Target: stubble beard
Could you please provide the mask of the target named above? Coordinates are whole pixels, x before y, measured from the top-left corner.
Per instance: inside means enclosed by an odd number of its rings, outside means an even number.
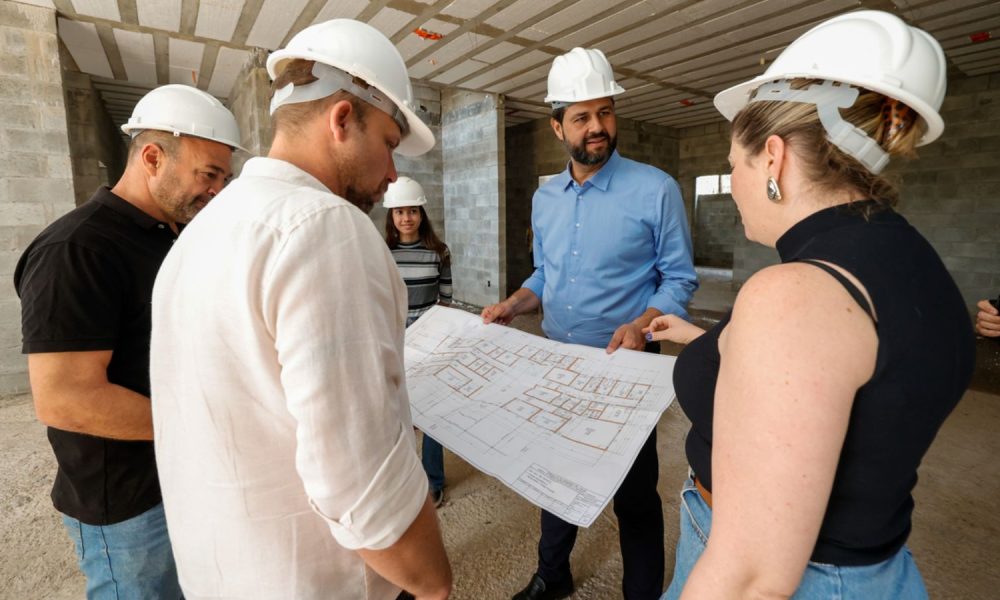
[[[190,197],[181,190],[180,180],[175,173],[169,172],[164,178],[162,185],[154,194],[154,198],[157,204],[166,215],[176,223],[187,224],[198,214],[203,207],[197,206],[198,196]]]

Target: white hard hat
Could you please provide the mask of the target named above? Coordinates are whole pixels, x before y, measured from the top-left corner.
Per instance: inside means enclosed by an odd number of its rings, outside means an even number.
[[[245,150],[240,144],[240,131],[235,117],[220,101],[210,94],[191,86],[179,84],[170,84],[153,89],[140,99],[127,123],[121,126],[121,130],[132,137],[145,130],[158,130],[170,132],[176,135],[189,135],[221,143],[234,148]]]
[[[286,86],[276,91],[271,107],[272,112],[283,104],[318,99],[341,89],[351,92],[384,111],[398,121],[404,121],[409,131],[395,150],[402,155],[417,156],[429,151],[435,144],[434,135],[415,113],[412,88],[404,61],[398,51],[382,33],[368,24],[350,19],[334,19],[305,28],[294,36],[285,47],[272,53],[267,60],[268,74],[275,80],[282,71],[287,61],[294,59],[311,60],[335,69],[314,69],[313,74],[322,80],[302,86]],[[387,98],[352,84],[351,77],[363,79]],[[340,70],[350,77],[339,77],[335,70]]]
[[[543,102],[551,103],[557,107],[588,100],[613,96],[625,91],[615,80],[611,65],[600,49],[587,49],[576,47],[569,52],[555,58],[548,74],[547,94]]]
[[[765,83],[798,78],[820,79],[865,88],[903,102],[914,110],[926,123],[926,131],[918,145],[928,144],[940,136],[944,128],[943,120],[938,113],[946,93],[946,65],[944,53],[936,40],[923,30],[910,26],[894,15],[880,11],[865,10],[849,13],[827,20],[804,33],[781,53],[763,75],[725,90],[715,96],[714,105],[729,121],[751,101],[752,93]]]
[[[384,195],[383,204],[386,209],[421,206],[425,205],[427,201],[422,187],[417,181],[405,176],[400,176],[397,180],[389,185],[387,190]]]

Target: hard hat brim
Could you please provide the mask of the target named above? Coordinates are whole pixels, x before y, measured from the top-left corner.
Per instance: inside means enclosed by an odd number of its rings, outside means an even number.
[[[616,83],[614,88],[610,92],[604,91],[590,95],[586,95],[581,98],[570,98],[548,95],[543,99],[543,102],[548,103],[558,102],[568,105],[603,98],[613,97],[620,94],[624,93],[626,90]]]
[[[218,143],[223,145],[249,153],[250,151],[234,140],[217,138],[209,138],[182,131],[175,126],[152,123],[146,123],[139,125],[133,125],[126,123],[120,127],[121,131],[130,136],[135,132],[149,130],[157,130],[177,134],[188,137],[192,137]]]
[[[415,112],[395,95],[380,87],[374,86],[382,93],[389,98],[405,117],[409,131],[394,151],[404,156],[418,156],[424,154],[433,148],[436,142],[433,134],[429,127],[417,116]],[[293,51],[282,49],[274,52],[267,58],[266,67],[269,75],[273,82],[283,70],[284,62],[293,59],[309,60],[329,65],[345,72],[355,77],[360,77],[370,84],[371,77],[367,74],[357,72],[348,66],[331,63],[330,58],[318,52],[302,51]]]
[[[834,81],[848,84],[884,94],[902,102],[911,108],[922,118],[926,125],[926,131],[916,146],[923,146],[934,141],[944,132],[944,122],[937,110],[920,98],[899,89],[887,90],[877,81],[868,81],[863,78],[837,77]],[[748,104],[753,93],[760,85],[774,81],[796,79],[830,79],[816,73],[800,72],[778,74],[765,74],[743,83],[730,87],[716,94],[713,101],[715,107],[728,121],[732,121],[739,112]]]

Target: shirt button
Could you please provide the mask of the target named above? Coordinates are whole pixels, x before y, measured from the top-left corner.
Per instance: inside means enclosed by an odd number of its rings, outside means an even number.
[[[568,310],[572,310],[572,306],[570,305],[568,305],[567,308]]]
[[[572,253],[574,256],[578,255],[578,252],[577,251],[573,251]]]
[[[576,228],[579,228],[581,226],[580,223],[576,223]]]
[[[571,278],[570,281],[571,283],[575,283],[576,279],[575,281],[575,278]]]
[[[165,225],[161,223],[162,224],[158,224],[158,228],[162,230],[163,229],[165,229]]]
[[[570,338],[572,337],[572,333],[567,333],[567,337],[571,337]]]

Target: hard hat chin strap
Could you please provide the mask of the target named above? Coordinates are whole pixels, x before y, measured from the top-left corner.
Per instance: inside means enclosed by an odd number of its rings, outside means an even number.
[[[800,89],[792,89],[790,80],[782,80],[763,84],[757,88],[750,102],[767,101],[783,101],[815,104],[818,115],[830,142],[860,162],[873,174],[879,174],[889,162],[889,156],[878,144],[861,129],[849,123],[842,118],[838,109],[852,107],[859,94],[858,89],[849,85],[826,81]]]
[[[274,92],[270,105],[270,114],[274,114],[277,108],[284,105],[319,100],[340,91],[348,92],[389,115],[399,127],[403,136],[407,135],[409,129],[406,118],[395,103],[372,86],[366,88],[356,83],[353,77],[344,71],[316,61],[311,72],[318,80],[302,85],[290,83]]]

